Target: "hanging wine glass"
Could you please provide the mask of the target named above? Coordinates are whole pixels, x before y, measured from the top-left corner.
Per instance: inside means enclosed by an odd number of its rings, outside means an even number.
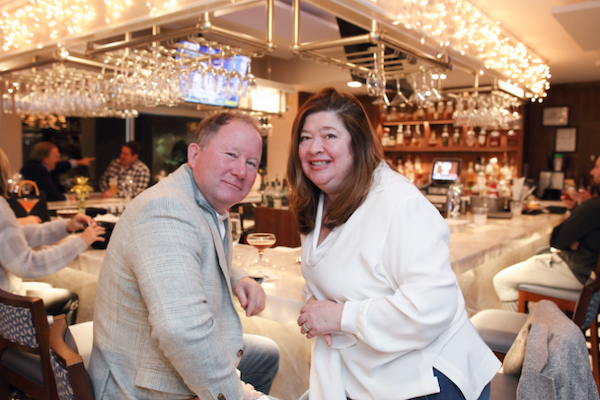
[[[228,88],[227,92],[229,97],[238,96],[241,94],[242,77],[240,73],[237,69],[237,55],[233,52],[232,59],[232,71],[230,72],[230,76]]]
[[[409,96],[408,103],[408,104],[412,106],[412,107],[423,108],[424,102],[425,100],[423,94],[420,92],[416,82],[416,77],[414,74],[410,76],[410,83],[413,90],[413,93]]]
[[[251,98],[257,91],[258,87],[256,80],[256,77],[252,74],[251,69],[251,60],[249,60],[248,65],[248,72],[243,80],[243,97],[247,97]]]
[[[221,50],[220,66],[216,69],[217,89],[218,94],[227,94],[229,85],[230,77],[228,70],[225,66],[226,60],[226,54],[229,47],[227,46]]]
[[[396,84],[397,92],[396,94],[390,103],[391,106],[395,106],[403,104],[408,103],[408,100],[402,92],[401,89],[401,78],[397,77],[399,78],[396,78]]]
[[[216,92],[217,86],[217,70],[214,66],[212,62],[212,56],[217,50],[212,48],[209,44],[207,53],[208,57],[204,71],[203,76],[203,88],[207,91]]]

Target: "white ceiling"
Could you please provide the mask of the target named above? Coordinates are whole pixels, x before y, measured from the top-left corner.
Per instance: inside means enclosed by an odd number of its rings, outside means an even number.
[[[600,49],[584,51],[552,14],[552,8],[582,3],[577,0],[474,0],[475,3],[541,57],[550,67],[550,84],[596,81],[600,81]],[[271,79],[278,80],[295,85],[300,90],[314,92],[328,85],[357,94],[365,93],[365,89],[351,89],[345,85],[350,79],[349,73],[336,68],[324,66],[316,66],[309,61],[294,59],[288,49],[291,42],[292,31],[291,0],[284,0],[276,2],[275,19],[275,33],[278,49],[273,55],[280,59],[271,61]],[[301,42],[339,37],[334,17],[324,12],[315,17],[313,10],[308,9],[309,13],[303,13],[301,21],[302,30],[301,35]],[[219,23],[231,28],[259,32],[265,25],[264,8],[258,8],[222,15],[215,19]],[[455,69],[446,82],[445,87],[464,87],[473,85],[472,75]],[[576,23],[574,35],[596,35],[596,32],[586,32],[587,27],[583,24],[578,28]],[[481,84],[489,83],[489,79],[482,78]]]
[[[550,66],[551,84],[577,82],[600,81],[600,49],[584,51],[552,14],[552,8],[571,5],[584,2],[575,0],[472,0],[542,58]],[[270,62],[268,58],[256,60],[256,71],[260,77],[295,85],[298,90],[314,92],[328,85],[357,94],[365,93],[365,89],[351,89],[345,85],[350,79],[350,73],[337,68],[319,65],[292,55],[289,49],[292,36],[292,25],[291,0],[276,0],[274,25],[276,49]],[[339,37],[334,16],[305,1],[312,1],[317,5],[323,2],[345,4],[345,0],[303,0],[301,22],[301,42],[321,40]],[[233,12],[221,11],[216,13],[212,19],[213,23],[218,26],[250,34],[260,38],[264,37],[266,21],[264,4],[252,7],[245,7]],[[462,87],[473,86],[473,75],[454,69],[444,87]],[[189,19],[169,23],[168,28],[175,29],[196,24],[199,16],[190,13]],[[4,8],[4,3],[15,4],[20,0],[0,0],[0,9]],[[595,32],[575,32],[574,35],[600,35]],[[479,82],[484,85],[489,83],[490,79],[485,77]],[[16,57],[11,57],[11,61],[16,62]],[[600,3],[600,0],[593,0],[593,3]],[[580,29],[586,29],[582,23]]]

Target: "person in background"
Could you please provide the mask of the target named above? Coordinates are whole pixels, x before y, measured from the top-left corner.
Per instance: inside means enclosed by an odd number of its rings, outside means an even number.
[[[22,295],[41,297],[49,315],[57,315],[65,313],[70,324],[75,322],[77,313],[78,295],[65,289],[53,288],[48,284],[36,282],[22,282],[22,278],[33,279],[47,276],[64,268],[95,241],[105,241],[101,236],[105,229],[97,225],[90,217],[80,214],[69,220],[61,219],[41,224],[31,224],[21,225],[6,201],[8,181],[10,170],[9,162],[4,152],[0,148],[0,288],[11,293]],[[85,224],[89,225],[80,236],[46,248],[34,250],[34,247],[52,244],[63,239],[71,232],[83,229]]]
[[[64,187],[59,183],[58,176],[72,168],[79,166],[89,166],[91,162],[95,160],[95,157],[87,157],[77,160],[60,161],[60,153],[56,145],[50,142],[39,142],[34,145],[30,155],[30,160],[24,164],[20,171],[24,179],[35,181],[40,191],[45,191],[47,201],[61,201],[66,200],[64,192]]]
[[[551,247],[548,251],[511,266],[497,273],[493,279],[493,286],[504,308],[508,310],[517,311],[518,307],[518,285],[526,283],[573,290],[581,290],[595,268],[600,254],[600,197],[583,196],[577,200],[581,203],[573,209],[570,216],[553,230],[550,240]],[[590,173],[594,185],[600,184],[600,157],[598,157]]]
[[[291,148],[288,164],[288,179],[292,189],[290,203],[297,216],[300,232],[306,235],[302,248],[302,272],[307,284],[303,291],[307,301],[298,319],[302,334],[318,340],[313,344],[309,392],[304,396],[314,400],[437,398],[442,399],[489,399],[490,383],[501,364],[480,337],[466,314],[464,299],[449,261],[449,228],[437,210],[411,182],[386,163],[382,148],[360,103],[354,96],[328,88],[310,98],[300,109],[293,123]]]
[[[99,185],[103,198],[107,198],[111,197],[110,184],[111,179],[116,181],[119,188],[125,188],[128,177],[133,181],[131,197],[135,197],[149,186],[151,176],[149,168],[143,162],[138,159],[141,149],[140,144],[133,141],[123,144],[119,158],[113,159],[101,177]],[[117,197],[126,197],[126,190],[121,190],[117,192]]]
[[[273,341],[264,337],[242,334],[241,322],[234,303],[233,294],[237,296],[248,317],[264,310],[266,296],[261,286],[242,269],[232,265],[232,243],[228,219],[228,209],[246,197],[255,180],[262,153],[260,127],[253,117],[239,113],[220,113],[205,119],[199,124],[196,142],[188,146],[188,162],[131,201],[114,229],[100,273],[94,313],[94,343],[89,370],[96,400],[121,398],[142,399],[194,399],[245,400],[256,399],[269,392],[279,364],[279,349]]]

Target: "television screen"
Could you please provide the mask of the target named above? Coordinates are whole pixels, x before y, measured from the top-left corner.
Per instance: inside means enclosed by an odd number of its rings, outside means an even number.
[[[180,85],[180,89],[183,94],[186,102],[196,103],[234,108],[238,107],[240,98],[236,90],[231,89],[227,84],[227,80],[217,74],[209,72],[202,73],[202,69],[207,67],[208,61],[199,63],[203,66],[195,70],[191,71],[189,81],[185,82]],[[221,63],[224,61],[223,66],[228,72],[232,72],[234,67],[234,61],[233,57],[221,59],[219,54],[220,50],[212,48],[188,41],[180,41],[184,48],[177,51],[181,53],[186,53],[193,58],[203,54],[209,55],[209,52],[214,55],[211,60],[211,64],[214,72],[221,67]],[[235,71],[240,74],[240,78],[232,77],[230,86],[234,86],[242,84],[244,90],[247,83],[240,81],[245,77],[248,68],[249,58],[241,55],[236,55],[235,60]]]
[[[459,159],[434,159],[433,166],[431,178],[433,182],[445,183],[450,182],[455,182],[458,178],[460,174],[461,160]]]

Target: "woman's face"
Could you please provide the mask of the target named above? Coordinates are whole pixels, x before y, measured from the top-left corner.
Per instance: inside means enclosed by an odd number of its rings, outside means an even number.
[[[354,159],[351,148],[351,136],[338,116],[332,112],[323,111],[312,114],[306,118],[300,134],[299,155],[304,173],[309,179],[333,201],[342,190],[351,172]]]

